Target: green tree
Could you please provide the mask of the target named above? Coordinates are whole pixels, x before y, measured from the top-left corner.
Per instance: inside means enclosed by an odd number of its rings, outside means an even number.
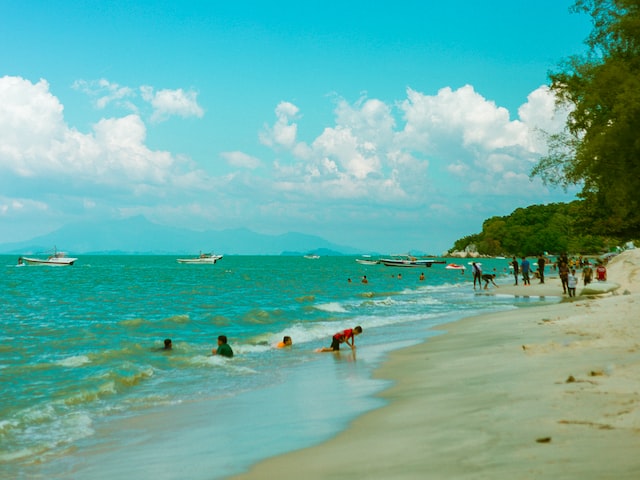
[[[577,0],[572,8],[576,12],[586,13],[592,17],[594,28],[586,42],[590,50],[583,56],[572,56],[560,66],[561,70],[550,74],[551,88],[560,104],[571,106],[565,132],[549,138],[550,153],[541,159],[532,172],[533,176],[538,175],[547,183],[564,185],[581,184],[582,190],[579,197],[584,199],[583,212],[578,216],[583,220],[588,217],[589,230],[600,235],[618,235],[628,238],[637,237],[640,232],[640,0]]]

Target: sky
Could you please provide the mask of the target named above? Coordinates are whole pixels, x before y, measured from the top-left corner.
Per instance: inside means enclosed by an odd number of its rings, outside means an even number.
[[[0,243],[24,241],[81,220],[120,219],[142,215],[154,223],[200,231],[245,228],[264,234],[305,233],[366,251],[440,253],[452,247],[456,239],[480,232],[485,219],[509,214],[516,208],[575,199],[576,189],[553,189],[528,175],[546,149],[545,134],[561,131],[566,121],[567,109],[556,109],[547,76],[567,57],[585,52],[584,41],[592,28],[589,17],[569,12],[572,0],[514,1],[298,1],[68,1],[0,0]]]

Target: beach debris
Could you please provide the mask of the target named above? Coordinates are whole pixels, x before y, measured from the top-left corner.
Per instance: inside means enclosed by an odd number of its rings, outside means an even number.
[[[525,350],[526,350],[526,346],[524,345],[522,345],[522,349]]]
[[[605,375],[605,372],[602,370],[593,370],[590,372],[590,376],[601,376]]]
[[[538,443],[550,443],[551,441],[551,437],[540,437],[542,438],[537,438],[536,441]]]
[[[558,423],[568,425],[578,425],[592,427],[602,430],[613,430],[616,428],[611,425],[593,422],[589,421],[571,420],[559,420]]]
[[[628,290],[626,288],[623,292],[623,295],[629,295],[632,293]]]
[[[566,383],[572,383],[576,381],[575,377],[572,375],[571,375],[567,378]]]

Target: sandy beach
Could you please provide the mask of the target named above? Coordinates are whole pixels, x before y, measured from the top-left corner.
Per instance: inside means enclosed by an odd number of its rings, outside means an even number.
[[[396,382],[380,395],[390,403],[355,420],[348,429],[324,444],[266,460],[236,479],[290,478],[321,479],[361,478],[374,479],[541,479],[640,479],[640,267],[640,249],[619,254],[608,265],[608,281],[620,285],[615,291],[601,295],[583,295],[555,304],[469,318],[446,326],[446,333],[419,345],[393,353],[376,375]],[[530,287],[501,286],[485,293],[537,296],[563,295],[557,279],[550,279],[542,286],[533,281]]]

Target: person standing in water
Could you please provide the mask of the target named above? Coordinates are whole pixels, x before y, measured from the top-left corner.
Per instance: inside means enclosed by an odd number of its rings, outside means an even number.
[[[475,291],[476,285],[476,281],[477,283],[479,288],[482,289],[482,269],[480,264],[476,262],[472,262],[473,285]]]
[[[228,343],[227,337],[224,335],[219,335],[217,341],[218,347],[213,349],[212,352],[213,355],[218,355],[230,358],[234,355],[232,349]]]

